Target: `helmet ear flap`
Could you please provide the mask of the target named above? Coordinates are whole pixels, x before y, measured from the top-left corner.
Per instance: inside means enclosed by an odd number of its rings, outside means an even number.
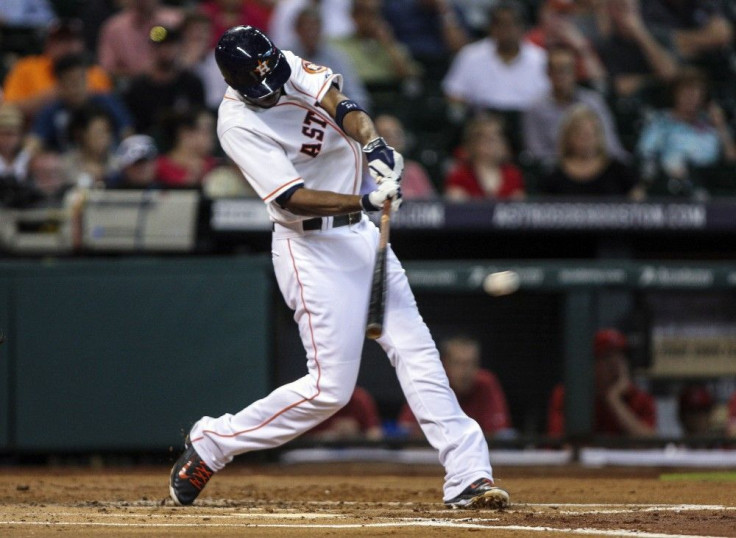
[[[225,81],[233,88],[246,97],[252,99],[259,99],[273,93],[284,85],[288,80],[291,74],[291,69],[284,55],[263,32],[250,26],[236,26],[226,31],[220,39],[215,50],[216,61]]]

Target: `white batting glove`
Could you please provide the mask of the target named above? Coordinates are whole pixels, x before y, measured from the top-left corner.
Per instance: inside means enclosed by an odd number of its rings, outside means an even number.
[[[402,195],[398,181],[386,179],[384,179],[380,184],[376,190],[364,195],[361,199],[361,205],[366,212],[373,212],[381,210],[386,200],[391,200],[391,209],[393,213],[398,210],[402,202]]]
[[[404,166],[404,160],[402,155],[394,150],[391,146],[388,146],[382,137],[378,137],[365,145],[362,149],[366,156],[370,174],[375,179],[376,183],[380,184],[385,180],[400,181]]]

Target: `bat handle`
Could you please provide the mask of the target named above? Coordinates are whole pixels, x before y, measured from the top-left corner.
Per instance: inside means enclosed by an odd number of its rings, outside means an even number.
[[[380,239],[379,248],[386,246],[388,242],[389,230],[389,226],[391,210],[391,199],[384,200],[380,221]]]

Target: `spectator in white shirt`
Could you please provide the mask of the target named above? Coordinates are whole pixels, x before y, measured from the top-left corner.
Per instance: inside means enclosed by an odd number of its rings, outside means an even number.
[[[523,41],[524,25],[522,8],[516,1],[502,0],[492,10],[488,37],[463,47],[454,60],[442,84],[444,92],[452,108],[493,109],[499,111],[518,111],[525,110],[548,91],[549,85],[546,73],[546,52],[538,46]]]

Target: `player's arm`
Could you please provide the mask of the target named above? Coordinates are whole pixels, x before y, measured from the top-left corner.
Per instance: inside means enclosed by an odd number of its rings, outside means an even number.
[[[361,144],[368,160],[370,171],[379,184],[378,189],[363,196],[341,194],[329,191],[321,191],[299,187],[282,195],[282,200],[277,200],[282,206],[294,214],[306,216],[326,216],[342,214],[361,210],[370,211],[378,210],[386,199],[393,199],[394,210],[399,208],[401,195],[398,185],[403,167],[403,157],[388,146],[378,134],[371,118],[358,104],[350,100],[333,85],[327,92],[320,103],[321,107],[331,116],[346,134]]]
[[[338,105],[347,106],[343,103],[353,103],[334,86],[331,86],[319,104],[332,118],[336,120],[345,133],[363,146],[380,137],[372,120],[369,115],[356,104],[351,106],[352,110],[344,110],[342,118],[339,115]]]
[[[362,210],[361,199],[361,195],[351,195],[341,194],[329,191],[316,190],[305,188],[297,188],[286,200],[281,203],[283,207],[296,215],[309,216],[326,216],[343,214]]]
[[[276,201],[284,208],[297,215],[306,216],[330,216],[359,211],[373,212],[381,209],[384,201],[391,198],[393,207],[400,205],[400,190],[396,181],[384,181],[376,190],[364,195],[350,195],[327,191],[309,189],[299,186],[281,195]]]
[[[361,108],[359,104],[351,100],[339,91],[336,86],[331,86],[319,104],[335,121],[346,134],[361,144],[368,163],[369,172],[379,185],[383,180],[400,181],[404,165],[403,157],[391,147],[387,145],[384,139],[380,137],[370,116]]]

